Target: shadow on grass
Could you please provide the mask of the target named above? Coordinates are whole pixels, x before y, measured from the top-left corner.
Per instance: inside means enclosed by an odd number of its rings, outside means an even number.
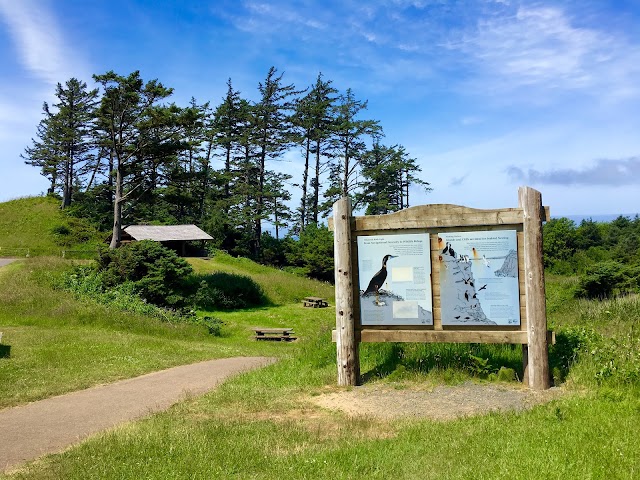
[[[361,348],[361,357],[362,363],[373,364],[373,368],[362,374],[361,379],[364,384],[377,378],[396,377],[412,373],[425,374],[434,371],[457,370],[479,378],[486,378],[492,374],[496,374],[502,369],[512,369],[518,379],[523,377],[522,350],[521,345],[465,344],[432,344],[391,343],[387,344],[364,344]]]

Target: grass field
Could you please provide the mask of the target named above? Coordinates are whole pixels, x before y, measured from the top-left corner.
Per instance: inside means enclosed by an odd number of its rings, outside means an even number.
[[[192,260],[198,273],[220,270],[249,275],[261,284],[271,302],[268,307],[229,312],[200,312],[218,317],[224,322],[220,338],[209,335],[201,325],[175,324],[105,306],[55,288],[56,279],[72,262],[50,258],[30,258],[0,269],[0,330],[4,332],[3,343],[11,345],[11,358],[0,358],[0,408],[166,367],[212,358],[240,355],[268,355],[280,358],[277,364],[236,377],[209,394],[182,402],[163,413],[118,427],[59,454],[48,456],[2,478],[21,479],[213,479],[323,479],[470,479],[640,479],[640,421],[640,298],[636,296],[600,302],[573,299],[571,292],[575,279],[548,276],[547,301],[549,324],[557,331],[558,343],[551,354],[556,378],[566,392],[554,401],[520,413],[496,413],[444,422],[414,419],[394,420],[352,417],[322,409],[310,401],[314,396],[336,391],[335,349],[329,333],[335,321],[335,309],[304,309],[299,300],[306,295],[326,296],[333,305],[332,287],[221,254],[206,260]],[[501,367],[520,368],[521,350],[510,346],[472,345],[367,344],[361,347],[362,371],[367,382],[382,382],[399,389],[467,380],[486,382],[487,373]],[[251,330],[252,326],[293,327],[300,340],[293,343],[254,342]]]

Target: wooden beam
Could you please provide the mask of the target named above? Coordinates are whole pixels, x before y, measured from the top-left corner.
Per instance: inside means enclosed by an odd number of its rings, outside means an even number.
[[[425,330],[394,330],[364,329],[355,333],[358,340],[364,343],[378,343],[393,342],[404,343],[408,342],[417,343],[487,343],[510,344],[527,344],[527,332],[523,331],[485,331]],[[335,330],[332,333],[333,342],[337,340],[337,334]]]
[[[334,220],[334,249],[335,271],[336,311],[336,333],[338,386],[356,386],[359,381],[360,371],[358,345],[355,335],[354,300],[351,241],[351,203],[349,197],[344,197],[333,204]]]
[[[524,249],[526,304],[528,346],[526,354],[522,356],[528,360],[525,369],[528,375],[529,387],[535,390],[542,390],[550,388],[550,381],[548,353],[545,289],[544,278],[542,232],[542,205],[540,192],[529,187],[520,187],[519,192],[519,206],[523,209],[524,217]]]
[[[490,331],[468,330],[463,331],[453,330],[400,330],[365,329],[354,332],[357,342],[372,343],[384,342],[405,343],[481,343],[522,344],[524,350],[528,340],[527,331]],[[547,331],[547,339],[550,344],[555,343],[555,332]],[[337,342],[337,331],[332,329],[332,342]]]

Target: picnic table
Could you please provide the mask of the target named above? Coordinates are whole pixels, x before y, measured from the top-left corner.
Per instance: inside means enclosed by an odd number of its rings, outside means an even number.
[[[304,307],[321,308],[328,307],[328,302],[322,298],[318,297],[306,297],[303,302],[304,303]]]
[[[296,340],[297,337],[291,335],[294,333],[292,328],[265,328],[257,327],[253,329],[255,333],[255,340],[287,341],[291,341]]]

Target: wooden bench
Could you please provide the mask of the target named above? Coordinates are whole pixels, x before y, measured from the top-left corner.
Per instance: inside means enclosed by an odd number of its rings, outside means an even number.
[[[255,340],[287,341],[292,341],[297,339],[297,337],[291,335],[294,333],[292,328],[254,328],[255,336]]]
[[[328,302],[323,299],[324,298],[316,297],[306,297],[304,300],[304,307],[321,308],[328,307]]]

